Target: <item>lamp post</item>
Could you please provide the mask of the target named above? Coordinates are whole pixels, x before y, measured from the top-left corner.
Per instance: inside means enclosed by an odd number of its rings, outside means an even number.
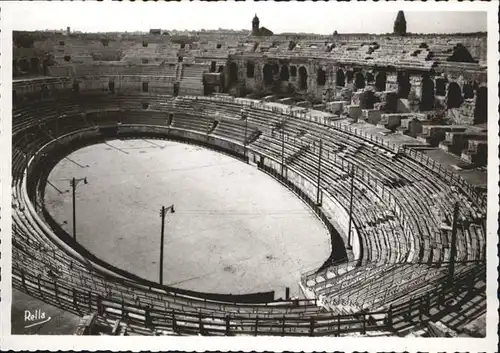
[[[162,207],[160,211],[161,225],[161,236],[160,253],[159,278],[161,286],[163,283],[163,268],[164,246],[164,232],[165,216],[170,210],[170,213],[175,213],[174,205],[173,204],[167,207],[163,206]]]
[[[77,178],[73,177],[70,181],[70,184],[72,188],[72,198],[73,224],[73,237],[75,241],[76,239],[76,192],[76,188],[79,183],[83,181],[84,185],[88,183],[86,177],[82,178]]]
[[[354,189],[354,182],[355,172],[354,165],[351,169],[351,177],[352,175],[351,181],[350,200],[349,215],[348,234],[348,238],[347,249],[352,249],[351,240],[352,219],[352,217],[353,199]]]
[[[244,143],[243,141],[244,147],[244,155],[246,158],[247,154],[247,138],[248,120],[248,116],[246,111],[243,107],[241,110],[241,112],[242,118],[245,119],[244,139]]]

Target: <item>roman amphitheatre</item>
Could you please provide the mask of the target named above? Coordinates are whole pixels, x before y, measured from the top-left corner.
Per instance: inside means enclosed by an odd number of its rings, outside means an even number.
[[[487,96],[486,33],[438,35],[411,35],[402,11],[395,17],[393,33],[381,35],[335,33],[331,35],[276,34],[261,25],[256,14],[245,33],[210,31],[180,35],[155,28],[146,33],[83,33],[67,31],[15,32],[13,40],[12,193],[12,235],[13,333],[35,333],[22,328],[22,303],[35,304],[62,318],[58,325],[39,328],[37,333],[128,335],[421,336],[461,336],[484,337],[486,309],[486,224]]]

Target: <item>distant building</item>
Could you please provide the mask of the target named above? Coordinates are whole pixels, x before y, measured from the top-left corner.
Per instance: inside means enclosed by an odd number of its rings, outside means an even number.
[[[251,31],[252,36],[272,36],[274,33],[270,30],[264,27],[259,27],[260,21],[256,14],[255,15],[252,21],[252,33]]]
[[[162,33],[161,29],[150,29],[149,33],[152,35],[161,35]]]

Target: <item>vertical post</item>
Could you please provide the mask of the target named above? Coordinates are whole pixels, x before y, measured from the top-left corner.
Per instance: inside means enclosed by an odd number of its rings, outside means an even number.
[[[390,305],[389,308],[387,315],[387,330],[393,329],[392,328],[392,305]]]
[[[225,330],[226,330],[225,335],[228,336],[230,335],[230,316],[228,315],[226,315],[225,320],[225,327],[226,325]]]
[[[321,191],[320,190],[321,172],[322,152],[322,141],[320,138],[319,145],[319,158],[318,162],[317,181],[317,188],[316,203],[318,206],[321,205],[320,195]]]
[[[284,159],[285,147],[284,132],[285,134],[284,127],[284,118],[282,121],[281,131],[282,147],[281,170],[281,174],[283,177],[284,169]]]
[[[244,155],[246,158],[247,154],[247,137],[248,121],[248,117],[245,111],[242,112],[242,113],[244,116],[245,120],[245,124],[244,141]]]
[[[450,286],[453,282],[455,262],[456,252],[457,252],[456,247],[457,238],[458,218],[459,210],[459,206],[458,202],[456,202],[454,207],[453,220],[451,240],[450,251],[450,259],[448,269],[448,283]]]
[[[313,336],[314,335],[315,321],[314,317],[311,317],[310,320],[310,336]]]
[[[72,179],[71,185],[72,187],[72,201],[73,220],[73,237],[75,241],[76,239],[76,207],[75,203],[76,203],[75,197],[76,189],[76,180],[74,176]]]
[[[161,235],[160,250],[160,254],[159,275],[159,279],[160,285],[163,285],[163,267],[164,247],[164,231],[165,213],[165,208],[166,207],[162,206],[161,211]]]
[[[349,215],[348,234],[348,241],[347,248],[352,250],[351,241],[352,219],[352,217],[353,199],[354,185],[354,165],[351,169],[352,177],[351,181],[350,200]]]

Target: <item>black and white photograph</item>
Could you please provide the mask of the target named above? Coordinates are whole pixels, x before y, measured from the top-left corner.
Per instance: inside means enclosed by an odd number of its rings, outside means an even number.
[[[144,336],[170,343],[188,335],[201,346],[216,335],[219,343],[240,338],[284,343],[284,347],[306,349],[303,342],[341,345],[342,339],[369,350],[390,348],[381,339],[394,339],[402,350],[431,350],[434,341],[443,352],[464,342],[483,351],[496,350],[498,315],[496,257],[498,212],[498,38],[497,7],[487,4],[384,4],[244,2],[121,3],[47,2],[1,4],[2,227],[2,336],[11,350],[42,338],[54,350],[65,336],[73,349],[97,336]],[[123,348],[134,349],[127,341],[114,338]]]

